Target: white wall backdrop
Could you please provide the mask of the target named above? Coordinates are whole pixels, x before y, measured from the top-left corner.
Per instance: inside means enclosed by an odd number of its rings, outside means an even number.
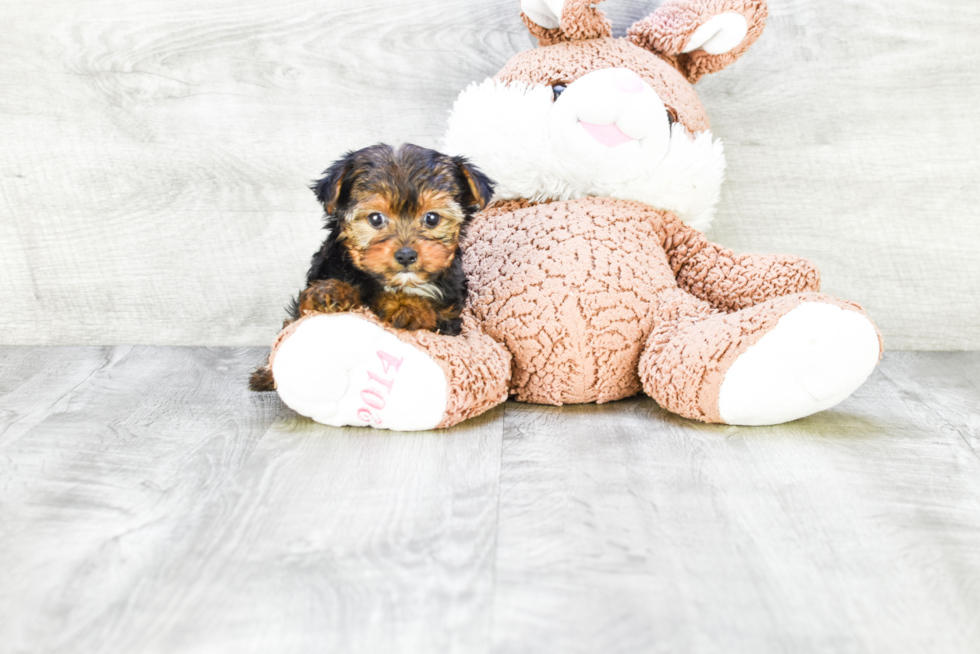
[[[307,184],[343,151],[382,141],[438,146],[452,100],[467,83],[492,75],[513,53],[533,45],[518,16],[518,0],[288,0],[277,3],[253,0],[5,0],[0,7],[0,344],[267,344],[277,331],[287,299],[298,289],[320,235],[321,215]],[[825,291],[863,303],[878,323],[891,349],[980,349],[980,130],[977,106],[980,101],[980,5],[974,0],[773,0],[766,34],[740,63],[698,84],[716,134],[726,142],[729,171],[711,238],[742,252],[795,252],[814,259],[823,270]],[[658,4],[636,0],[603,2],[619,33]]]

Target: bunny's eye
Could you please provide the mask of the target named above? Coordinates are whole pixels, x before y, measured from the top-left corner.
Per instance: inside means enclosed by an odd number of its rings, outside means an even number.
[[[678,119],[677,112],[672,108],[666,106],[666,111],[668,120],[668,124],[671,126],[676,123]]]
[[[553,93],[553,98],[556,102],[559,97],[567,88],[565,84],[559,84],[552,85]]]

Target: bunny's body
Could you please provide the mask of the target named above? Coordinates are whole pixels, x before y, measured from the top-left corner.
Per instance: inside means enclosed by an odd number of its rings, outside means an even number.
[[[470,292],[461,337],[387,331],[368,316],[312,316],[291,326],[278,340],[273,370],[282,398],[296,410],[328,424],[367,424],[394,429],[445,427],[482,412],[514,394],[521,401],[553,404],[613,401],[644,391],[666,408],[688,418],[733,424],[771,424],[791,420],[835,405],[863,383],[880,357],[879,333],[857,306],[819,293],[819,273],[810,262],[793,256],[738,255],[710,242],[700,232],[712,219],[724,170],[724,156],[691,83],[737,59],[761,34],[766,12],[762,0],[667,0],[654,14],[633,26],[625,39],[611,39],[608,22],[591,3],[581,0],[522,0],[524,21],[543,46],[515,56],[494,79],[469,87],[456,102],[447,134],[448,150],[468,156],[498,183],[496,202],[473,221],[463,252]],[[336,330],[364,331],[364,348],[331,357],[318,339]],[[389,375],[378,381],[379,360]]]

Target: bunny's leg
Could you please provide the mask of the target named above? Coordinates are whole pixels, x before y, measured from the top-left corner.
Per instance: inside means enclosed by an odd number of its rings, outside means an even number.
[[[800,418],[834,406],[855,391],[871,373],[880,357],[881,347],[878,331],[857,305],[817,293],[801,293],[772,299],[739,311],[724,313],[679,289],[667,289],[656,305],[655,329],[648,338],[638,371],[645,391],[667,409],[682,416],[707,422],[746,425],[777,424]]]
[[[273,347],[270,364],[276,388],[284,402],[298,413],[332,426],[363,426],[400,431],[413,431],[447,427],[484,412],[505,400],[510,376],[511,355],[499,344],[482,332],[471,317],[465,315],[463,331],[459,336],[447,336],[427,331],[405,331],[391,328],[366,311],[339,314],[311,314],[289,325],[280,335]]]

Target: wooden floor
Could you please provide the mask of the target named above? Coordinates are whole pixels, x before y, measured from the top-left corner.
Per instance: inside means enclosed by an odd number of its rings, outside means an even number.
[[[447,432],[403,434],[323,427],[293,414],[272,395],[246,392],[245,374],[262,356],[263,348],[97,347],[0,347],[0,653],[133,653],[478,652],[545,654],[686,653],[955,653],[980,652],[980,353],[889,353],[870,381],[838,409],[773,429],[706,426],[670,416],[646,397],[600,406],[543,407],[511,403]]]

